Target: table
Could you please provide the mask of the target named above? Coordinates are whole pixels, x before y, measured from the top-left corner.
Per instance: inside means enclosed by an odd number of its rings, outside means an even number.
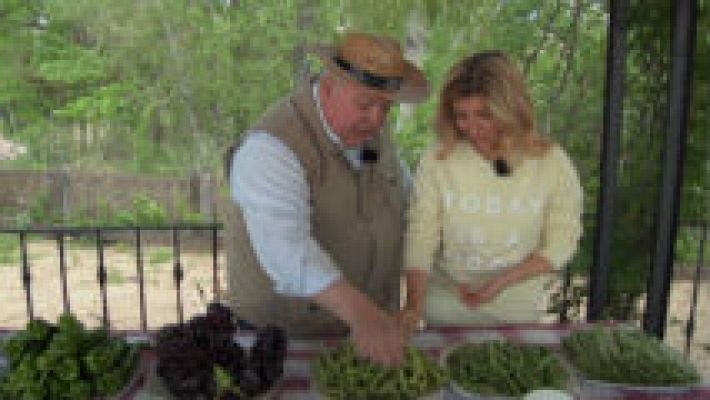
[[[466,342],[477,342],[500,339],[558,347],[562,337],[575,329],[580,329],[582,325],[556,324],[520,324],[516,325],[489,326],[485,327],[455,326],[436,327],[417,333],[412,340],[412,345],[422,350],[433,358],[438,359],[444,349]],[[331,339],[290,339],[287,357],[284,363],[284,374],[282,380],[266,398],[270,399],[313,400],[321,398],[315,388],[311,386],[311,363],[323,350],[336,346],[341,339],[329,338]],[[149,356],[147,377],[125,400],[170,399],[157,381],[154,372],[155,356]],[[243,346],[250,347],[255,337],[241,334],[237,339]]]
[[[444,326],[427,329],[415,335],[411,344],[422,350],[433,358],[438,360],[445,349],[467,342],[479,342],[493,340],[507,340],[523,343],[544,345],[559,350],[561,339],[570,333],[582,329],[587,329],[593,326],[589,324],[537,324],[512,324],[496,326]],[[282,381],[265,398],[269,399],[312,400],[321,398],[315,388],[311,386],[311,363],[322,351],[337,345],[340,339],[323,339],[319,340],[290,340],[288,354],[284,364],[284,375]],[[579,399],[590,400],[622,399],[627,400],[659,400],[663,399],[684,400],[693,400],[710,399],[710,385],[680,396],[664,397],[642,395],[630,393],[615,395],[597,393],[585,396],[575,393]],[[169,397],[156,396],[149,390],[155,377],[148,376],[142,392],[139,390],[134,397],[124,400],[139,400],[168,399]],[[249,347],[254,338],[244,334],[238,338],[241,344]],[[444,394],[444,399],[449,398]]]
[[[413,338],[412,345],[422,350],[433,358],[438,360],[443,350],[456,345],[467,342],[477,342],[500,339],[547,345],[554,347],[558,347],[562,337],[574,329],[574,326],[557,324],[550,325],[532,324],[524,325],[509,325],[493,327],[448,326],[429,329],[419,333]],[[315,390],[310,384],[310,363],[324,347],[329,347],[331,343],[304,340],[291,342],[288,357],[284,366],[284,381],[272,398],[279,399],[308,400],[320,398]]]
[[[446,326],[431,328],[416,334],[411,344],[438,360],[444,349],[468,342],[479,342],[500,339],[531,344],[539,344],[558,349],[562,338],[574,331],[591,328],[590,324],[511,324],[498,326]],[[284,365],[284,374],[282,380],[266,398],[271,399],[308,400],[321,399],[315,388],[311,386],[311,363],[322,351],[338,344],[340,339],[331,339],[290,340],[288,352]],[[154,374],[154,368],[157,360],[153,351],[148,351],[142,355],[141,366],[145,375],[118,400],[166,400],[170,398],[161,386]],[[654,399],[693,400],[710,399],[710,385],[681,396],[665,397],[652,397],[628,394],[617,398],[627,400],[649,400]],[[254,339],[250,334],[240,335],[236,338],[243,346],[250,347]],[[610,396],[583,398],[598,400],[610,398]],[[138,335],[133,340],[146,340],[145,336]]]

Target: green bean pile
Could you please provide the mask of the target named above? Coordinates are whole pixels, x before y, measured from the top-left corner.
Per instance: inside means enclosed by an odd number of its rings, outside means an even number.
[[[574,333],[563,340],[562,347],[566,356],[576,368],[584,374],[586,378],[608,382],[647,386],[663,386],[699,383],[700,377],[693,365],[686,361],[680,353],[664,344],[657,339],[637,330],[596,327],[593,329]]]
[[[468,392],[484,395],[513,396],[520,396],[532,390],[545,388],[560,389],[565,389],[568,379],[568,375],[555,355],[548,349],[540,346],[524,345],[501,341],[492,341],[478,344],[467,344],[453,350],[446,358],[446,363],[452,380]]]
[[[449,379],[447,373],[419,350],[412,348],[407,349],[405,361],[402,365],[396,368],[387,368],[358,358],[351,343],[349,343],[322,354],[316,361],[314,367],[314,378],[317,386],[323,396],[331,400],[348,399],[386,400],[393,399],[417,399],[434,392],[447,383]]]

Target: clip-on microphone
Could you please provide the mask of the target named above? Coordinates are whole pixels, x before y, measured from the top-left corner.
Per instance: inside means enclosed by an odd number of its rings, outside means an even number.
[[[372,180],[372,169],[379,157],[378,150],[374,148],[366,145],[362,147],[360,154],[360,159],[363,168],[358,175],[358,179],[357,183],[358,187],[357,191],[358,191],[357,207],[359,215],[364,215],[365,211],[365,203],[366,179],[363,173],[367,171],[367,179]]]
[[[365,164],[373,164],[377,162],[379,157],[377,149],[367,147],[363,147],[360,154],[360,160]]]
[[[507,162],[503,159],[497,159],[493,161],[493,165],[496,175],[501,177],[505,177],[510,175],[510,168]]]

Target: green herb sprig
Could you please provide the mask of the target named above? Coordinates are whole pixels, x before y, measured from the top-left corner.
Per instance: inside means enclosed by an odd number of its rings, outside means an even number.
[[[562,346],[565,355],[570,361],[586,378],[614,383],[648,386],[665,386],[694,384],[700,381],[700,376],[694,366],[684,359],[680,353],[657,339],[637,330],[602,327],[595,327],[593,329],[577,332],[563,339]]]
[[[545,388],[556,389],[565,389],[568,381],[568,374],[551,350],[541,346],[525,345],[501,341],[492,341],[478,344],[466,344],[455,349],[446,357],[446,364],[453,381],[467,391],[483,395],[520,396],[532,390]]]
[[[356,354],[352,344],[348,343],[321,355],[316,361],[314,367],[314,378],[317,386],[323,396],[331,400],[360,399],[417,399],[434,392],[446,384],[449,380],[448,374],[419,350],[412,348],[407,349],[405,361],[401,366],[394,368],[387,368],[359,358]]]

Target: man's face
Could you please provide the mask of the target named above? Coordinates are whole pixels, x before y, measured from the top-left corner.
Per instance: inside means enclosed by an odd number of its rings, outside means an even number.
[[[380,90],[369,88],[348,79],[337,80],[329,78],[321,81],[321,102],[326,120],[341,140],[345,147],[356,147],[360,145],[366,140],[374,137],[379,134],[384,124],[396,94]]]

